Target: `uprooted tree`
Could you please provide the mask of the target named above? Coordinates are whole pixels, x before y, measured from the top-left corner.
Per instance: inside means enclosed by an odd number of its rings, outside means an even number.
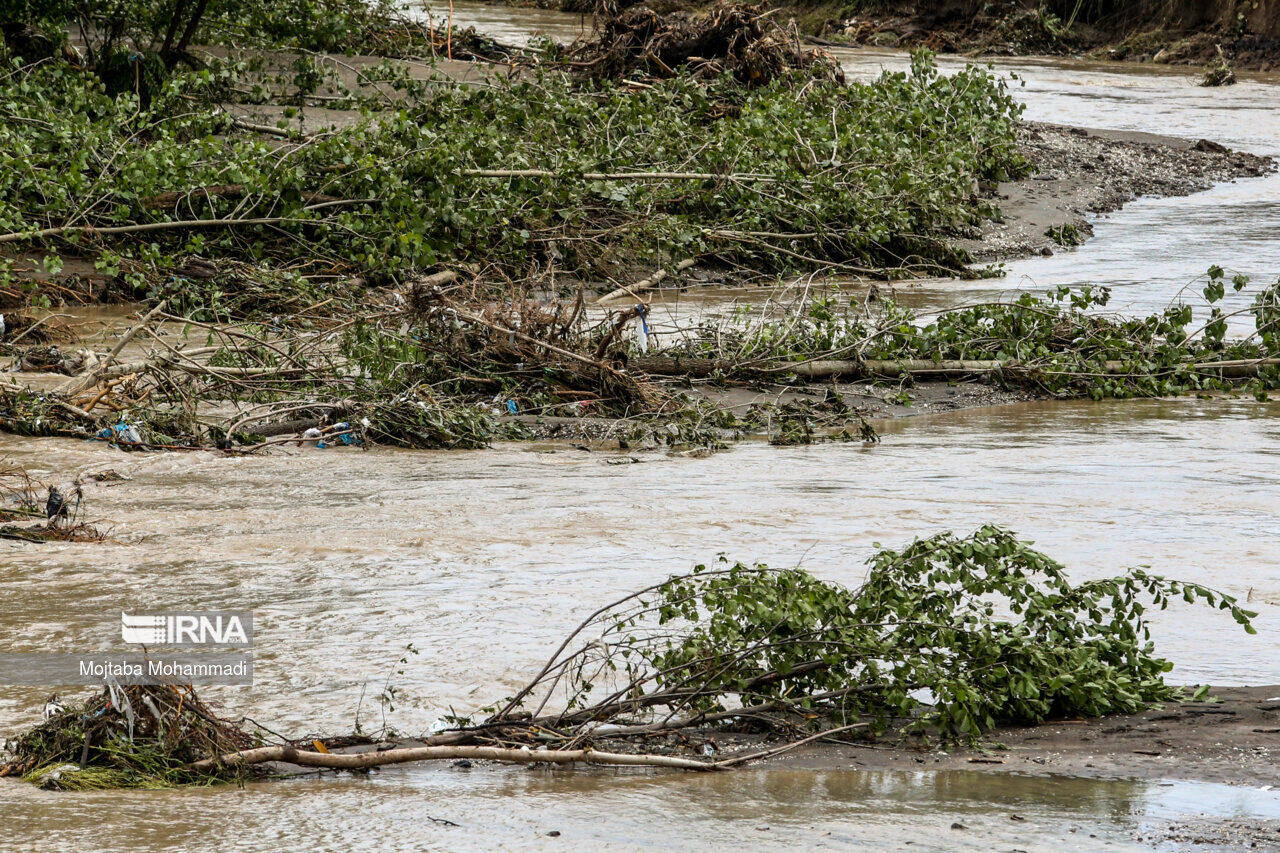
[[[853,590],[802,571],[719,561],[636,592],[595,611],[565,638],[541,670],[511,698],[485,711],[489,716],[405,745],[390,744],[354,754],[335,754],[331,749],[374,740],[348,737],[266,744],[264,739],[212,714],[188,689],[167,685],[110,689],[83,707],[71,707],[19,738],[3,771],[55,788],[150,786],[213,781],[266,771],[269,762],[353,770],[412,761],[475,758],[524,763],[595,763],[719,771],[823,738],[895,738],[909,732],[968,744],[1000,725],[1033,723],[1047,719],[1133,712],[1185,694],[1163,680],[1173,663],[1155,655],[1146,607],[1165,608],[1176,599],[1218,607],[1253,634],[1252,613],[1221,592],[1139,571],[1073,585],[1061,565],[1003,529],[987,526],[964,538],[944,533],[874,554],[864,584]],[[763,735],[764,748],[708,759],[687,757],[655,734],[703,734],[726,729]]]

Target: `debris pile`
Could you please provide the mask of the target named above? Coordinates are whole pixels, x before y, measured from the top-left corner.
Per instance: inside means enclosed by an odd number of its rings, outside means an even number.
[[[760,6],[720,1],[707,10],[660,15],[643,4],[620,9],[606,1],[597,7],[595,37],[574,43],[569,50],[570,65],[578,72],[596,79],[622,79],[638,74],[662,78],[677,76],[682,70],[707,79],[727,73],[748,86],[766,85],[792,71],[805,71],[842,83],[845,78],[838,64],[823,50],[804,50],[794,24],[785,28]]]
[[[18,776],[42,787],[63,790],[90,790],[120,788],[160,788],[227,778],[227,773],[194,773],[189,766],[200,758],[259,745],[262,739],[213,713],[188,685],[122,685],[113,681],[82,704],[50,702],[46,707],[48,719],[9,743],[7,760],[0,768],[0,776]]]
[[[98,542],[106,540],[106,534],[80,517],[83,498],[80,480],[76,480],[55,486],[38,481],[23,468],[0,461],[0,539],[36,543],[50,541],[83,542]]]

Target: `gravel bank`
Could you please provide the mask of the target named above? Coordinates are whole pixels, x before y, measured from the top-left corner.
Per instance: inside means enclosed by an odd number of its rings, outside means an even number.
[[[1124,204],[1144,196],[1182,196],[1206,190],[1218,183],[1264,175],[1276,167],[1272,159],[1230,150],[1209,140],[1195,140],[1125,131],[1095,130],[1029,122],[1020,129],[1020,146],[1039,171],[1029,179],[999,184],[991,199],[1002,211],[998,220],[983,223],[980,238],[957,241],[981,263],[1051,254],[1063,245],[1072,245],[1093,235],[1090,217],[1120,209]]]

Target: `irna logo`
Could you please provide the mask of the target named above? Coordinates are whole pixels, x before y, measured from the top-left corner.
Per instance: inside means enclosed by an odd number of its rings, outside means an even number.
[[[121,636],[126,643],[156,646],[212,645],[248,647],[252,644],[252,613],[245,611],[196,611],[153,614],[133,614],[121,613]]]

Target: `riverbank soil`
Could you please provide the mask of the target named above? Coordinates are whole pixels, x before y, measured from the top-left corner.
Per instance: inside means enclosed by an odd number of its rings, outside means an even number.
[[[1229,150],[1212,140],[1192,140],[1147,133],[1086,129],[1027,122],[1019,128],[1019,148],[1038,171],[1024,180],[999,183],[993,195],[1001,214],[983,224],[980,238],[958,242],[978,261],[1008,260],[1040,254],[1049,255],[1060,247],[1082,244],[1094,232],[1088,217],[1117,210],[1127,203],[1143,196],[1183,196],[1208,189],[1216,183],[1263,175],[1275,167],[1269,158]]]
[[[1091,778],[1168,779],[1250,785],[1275,785],[1277,757],[1280,753],[1280,685],[1267,686],[1215,688],[1205,701],[1171,703],[1131,715],[1115,715],[1085,720],[1046,721],[1042,725],[999,729],[983,737],[976,748],[939,748],[919,749],[823,744],[803,748],[767,761],[765,766],[822,769],[891,769],[966,770],[1037,775],[1066,775]]]
[[[925,0],[921,2],[888,1],[850,4],[848,13],[816,25],[816,35],[844,43],[907,48],[925,46],[937,51],[1000,55],[1058,54],[1142,62],[1203,65],[1216,58],[1219,47],[1235,68],[1264,71],[1280,68],[1280,4],[1274,0],[1227,0],[1119,3],[1060,0],[1008,0],[988,4],[974,0]],[[798,14],[805,19],[803,6]]]

